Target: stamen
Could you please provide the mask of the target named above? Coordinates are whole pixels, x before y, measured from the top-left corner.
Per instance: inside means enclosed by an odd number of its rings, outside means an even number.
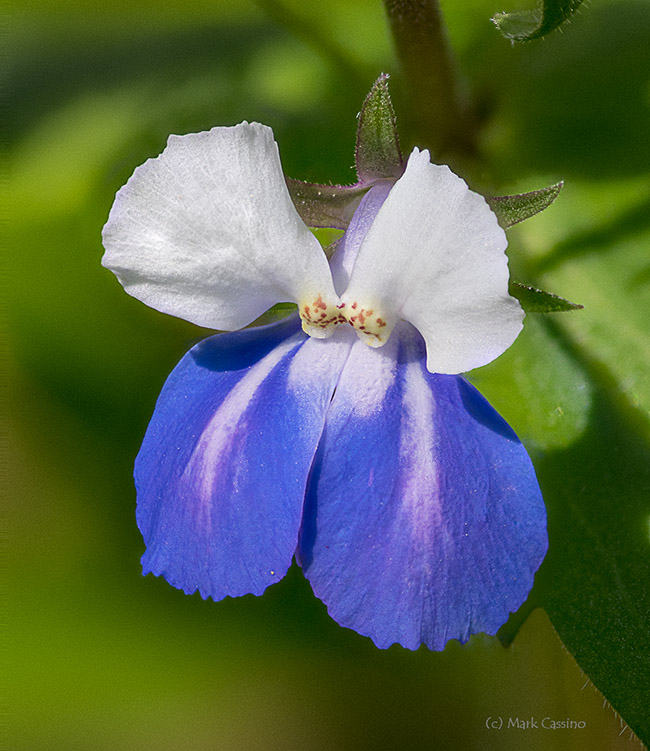
[[[349,302],[343,302],[338,306],[344,314],[348,324],[354,327],[361,340],[372,347],[379,347],[385,344],[392,330],[394,324],[389,324],[385,314],[380,314],[377,306],[365,307],[357,300]]]
[[[308,335],[317,338],[327,338],[332,335],[336,326],[341,323],[345,323],[346,319],[339,310],[339,306],[330,304],[325,301],[321,293],[319,293],[308,302],[301,302],[299,310],[302,321],[302,328]]]
[[[317,338],[327,338],[332,335],[336,326],[347,323],[355,329],[360,339],[373,348],[380,347],[386,343],[394,325],[389,320],[385,314],[379,315],[378,306],[365,307],[356,300],[349,302],[342,302],[336,305],[329,304],[323,299],[323,295],[319,293],[307,302],[302,302],[299,307],[303,330],[310,336]]]

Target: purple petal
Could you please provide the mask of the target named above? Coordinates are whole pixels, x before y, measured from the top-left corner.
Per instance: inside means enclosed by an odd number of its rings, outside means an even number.
[[[424,343],[412,327],[403,323],[385,347],[376,351],[355,343],[337,386],[312,472],[307,498],[300,545],[301,563],[316,595],[327,604],[330,615],[340,624],[368,636],[382,649],[396,642],[412,650],[423,644],[440,651],[451,638],[465,642],[473,632],[494,633],[526,598],[547,547],[545,508],[530,460],[514,433],[475,389],[459,376],[433,375],[426,370]]]
[[[135,475],[138,498],[137,520],[148,548],[142,559],[144,572],[164,576],[173,586],[217,600],[229,595],[258,594],[285,575],[296,548],[306,484],[327,409],[349,346],[338,341],[319,342],[304,336],[296,317],[272,326],[210,337],[192,349],[179,363],[164,386],[136,462]]]

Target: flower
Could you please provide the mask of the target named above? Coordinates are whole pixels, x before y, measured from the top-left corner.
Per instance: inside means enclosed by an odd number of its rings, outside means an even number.
[[[531,462],[512,430],[459,373],[486,364],[508,348],[522,328],[523,310],[509,294],[505,235],[485,201],[446,167],[430,164],[428,151],[413,151],[399,180],[379,180],[367,191],[331,261],[296,212],[287,189],[272,131],[258,123],[171,138],[162,154],[139,167],[118,194],[104,230],[104,264],[116,274],[126,291],[154,308],[207,327],[231,331],[205,339],[186,354],[164,385],[136,462],[137,517],[146,545],[142,567],[186,592],[216,599],[261,592],[284,577],[295,555],[315,592],[338,623],[370,637],[379,646],[442,649],[451,638],[466,641],[473,632],[494,633],[526,598],[547,547],[545,510]],[[277,302],[295,302],[299,312],[277,323],[240,331]]]

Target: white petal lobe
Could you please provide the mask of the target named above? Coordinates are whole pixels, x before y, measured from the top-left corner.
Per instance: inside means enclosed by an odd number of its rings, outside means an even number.
[[[209,328],[232,330],[244,327],[277,302],[311,300],[320,297],[334,306],[337,302],[326,258],[319,244],[296,213],[285,184],[277,148],[271,129],[257,123],[243,123],[233,127],[217,127],[207,132],[170,137],[164,153],[137,168],[129,181],[118,193],[103,234],[106,251],[102,263],[115,273],[127,292],[152,307]]]
[[[518,302],[508,294],[509,273],[505,251],[507,244],[505,234],[483,197],[469,190],[465,182],[446,167],[430,164],[428,152],[415,149],[409,160],[406,172],[396,183],[378,213],[362,245],[353,269],[348,288],[340,300],[348,309],[351,303],[372,308],[374,314],[390,324],[398,318],[411,322],[425,338],[427,349],[427,368],[432,372],[453,374],[467,371],[492,361],[510,346],[522,328],[523,312]]]

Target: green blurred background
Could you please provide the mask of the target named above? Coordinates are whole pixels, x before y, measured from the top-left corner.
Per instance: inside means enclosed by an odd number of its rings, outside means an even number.
[[[379,0],[323,0],[318,5],[230,0],[147,1],[68,0],[23,2],[15,4],[10,18],[8,276],[11,402],[9,606],[10,749],[521,749],[630,749],[638,746],[563,648],[543,611],[535,610],[509,650],[488,636],[435,653],[375,649],[370,641],[332,623],[297,569],[262,596],[215,603],[185,596],[162,581],[140,575],[141,538],[135,524],[132,464],[163,380],[187,348],[205,333],[130,299],[101,264],[101,231],[116,191],[139,163],[163,150],[167,136],[255,119],[273,127],[288,175],[324,182],[353,182],[353,144],[360,103],[380,71],[390,72],[398,116],[407,121],[397,66]],[[641,0],[600,0],[548,39],[513,49],[488,22],[503,7],[492,0],[443,3],[452,41],[484,120],[481,166],[472,179],[493,194],[535,189],[564,178],[567,185],[555,206],[510,233],[514,278],[542,280],[546,288],[585,305],[585,312],[563,316],[558,324],[614,378],[614,391],[637,409],[649,406],[650,123],[650,4]],[[529,316],[527,330],[503,360],[477,373],[474,380],[519,433],[535,459],[578,441],[589,418],[591,381],[565,351],[549,349],[543,323]],[[488,730],[485,720],[498,717],[584,720],[584,730]],[[542,396],[532,406],[523,397],[533,384]]]

